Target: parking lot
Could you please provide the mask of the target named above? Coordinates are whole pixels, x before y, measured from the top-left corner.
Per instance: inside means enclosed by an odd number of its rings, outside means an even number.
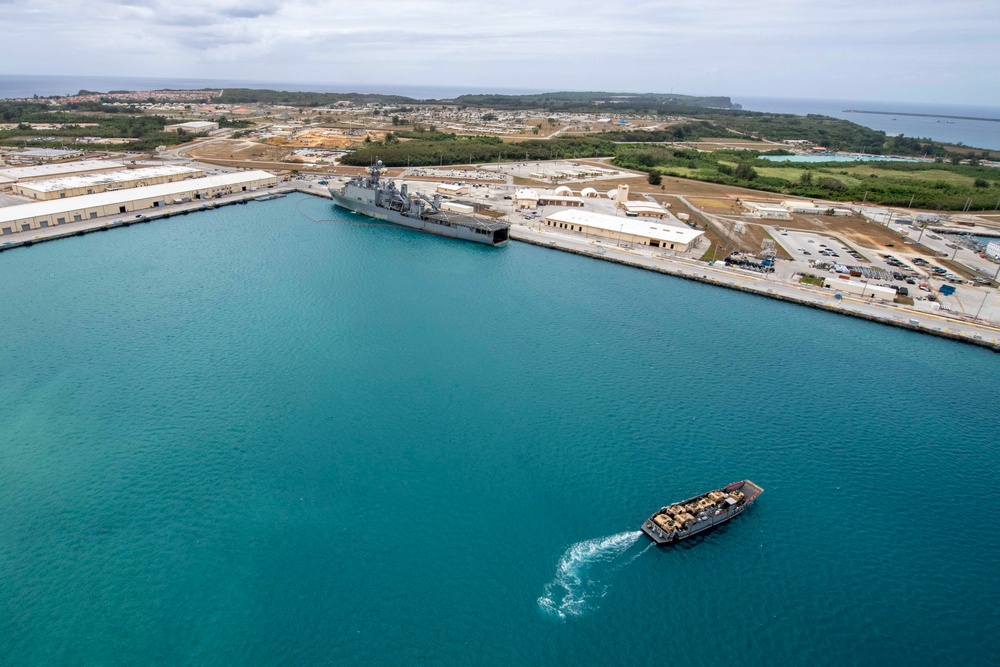
[[[829,261],[844,264],[870,261],[870,259],[853,248],[846,245],[837,239],[814,233],[782,229],[781,231],[775,230],[769,230],[774,237],[795,260],[807,263],[811,260],[816,261]]]

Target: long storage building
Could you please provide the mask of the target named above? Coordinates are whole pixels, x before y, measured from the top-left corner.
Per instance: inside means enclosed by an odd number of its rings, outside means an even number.
[[[656,247],[683,252],[696,245],[703,232],[688,228],[664,224],[634,217],[622,217],[578,210],[562,210],[546,216],[544,219],[547,226],[611,239],[626,243]]]
[[[35,200],[49,200],[159,184],[200,177],[204,175],[203,170],[177,165],[162,165],[111,172],[63,177],[37,181],[28,181],[15,184],[12,188],[16,194]]]
[[[127,168],[124,162],[105,160],[79,160],[81,161],[59,163],[22,167],[0,167],[0,187],[24,181],[34,181],[53,178],[58,178],[76,174],[107,172]]]
[[[0,236],[74,222],[108,216],[116,216],[182,202],[248,191],[277,184],[278,178],[268,172],[256,170],[224,174],[143,187],[5,207],[0,207]]]

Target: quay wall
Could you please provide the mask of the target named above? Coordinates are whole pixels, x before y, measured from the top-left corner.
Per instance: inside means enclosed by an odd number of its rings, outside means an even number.
[[[1000,342],[983,338],[907,321],[916,317],[926,317],[927,313],[905,313],[907,320],[900,320],[887,315],[876,315],[819,301],[819,295],[809,295],[795,296],[728,280],[719,279],[698,271],[696,266],[687,271],[665,265],[652,266],[642,262],[608,254],[599,254],[561,244],[557,241],[543,241],[521,233],[512,227],[510,239],[538,246],[663,274],[786,302],[832,313],[854,317],[874,322],[983,347],[1000,353]],[[1000,330],[994,334],[1000,338]]]

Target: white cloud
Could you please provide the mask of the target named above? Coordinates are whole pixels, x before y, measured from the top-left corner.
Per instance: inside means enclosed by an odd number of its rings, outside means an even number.
[[[1000,104],[995,26],[1000,25],[1000,5],[978,1],[875,3],[865,0],[819,3],[809,0],[638,0],[634,2],[581,0],[577,2],[486,0],[459,2],[396,0],[365,2],[333,0],[199,0],[0,0],[6,38],[0,41],[0,65],[8,73],[205,77],[249,80],[402,83],[496,87],[645,90],[721,94],[795,94],[805,96],[888,98]]]

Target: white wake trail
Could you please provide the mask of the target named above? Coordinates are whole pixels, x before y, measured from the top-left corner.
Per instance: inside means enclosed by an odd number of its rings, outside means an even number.
[[[538,600],[539,606],[547,612],[562,619],[581,616],[596,607],[595,602],[606,595],[611,584],[601,581],[637,558],[644,550],[627,561],[615,565],[615,561],[634,545],[642,534],[642,531],[629,531],[584,541],[572,545],[561,557],[557,567],[555,578],[545,586],[543,594]]]

